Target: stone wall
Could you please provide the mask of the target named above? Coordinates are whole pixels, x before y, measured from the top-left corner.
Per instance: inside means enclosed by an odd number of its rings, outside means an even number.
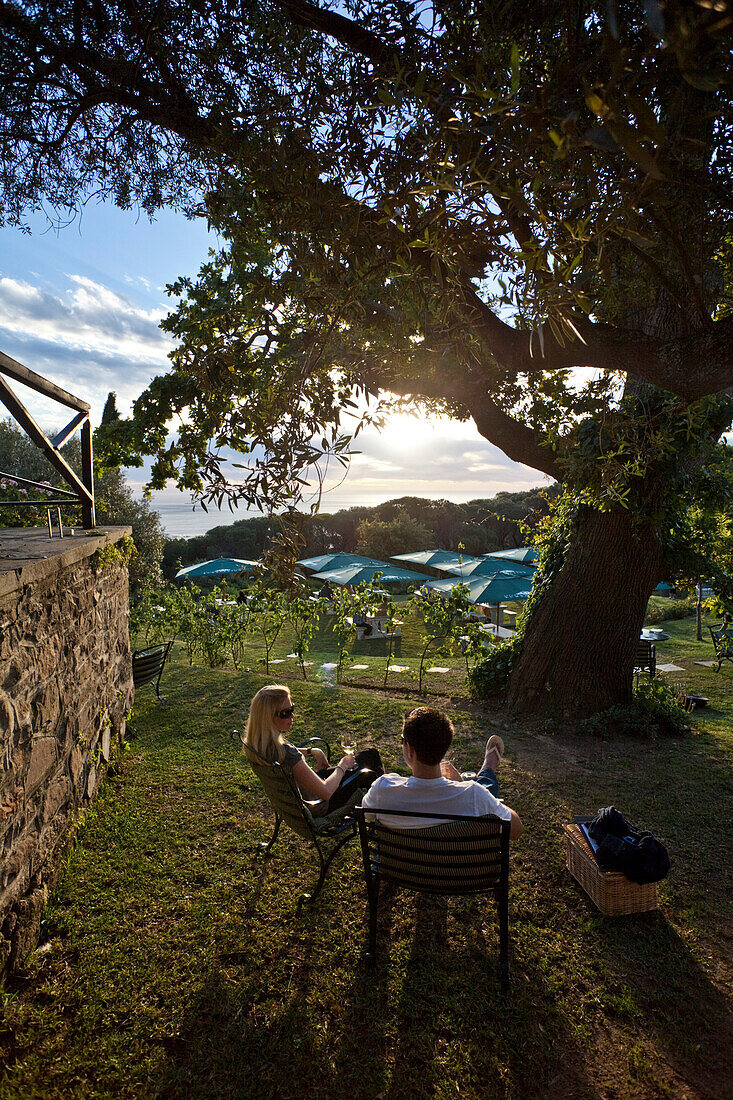
[[[120,555],[104,549],[130,534],[130,528],[108,528],[96,535],[52,540],[37,530],[0,530],[0,975],[18,965],[37,941],[44,900],[55,879],[65,841],[96,790],[123,732],[133,693],[128,623],[128,571]]]

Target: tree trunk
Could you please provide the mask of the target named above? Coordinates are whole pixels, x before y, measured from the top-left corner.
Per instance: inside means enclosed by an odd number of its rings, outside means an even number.
[[[660,578],[662,554],[654,522],[618,508],[602,513],[583,506],[561,567],[536,605],[526,625],[522,651],[509,683],[508,702],[517,713],[552,713],[565,718],[580,718],[631,701],[634,660],[648,600]]]
[[[696,641],[702,641],[702,586],[703,588],[702,580],[698,580],[697,591],[696,616]]]

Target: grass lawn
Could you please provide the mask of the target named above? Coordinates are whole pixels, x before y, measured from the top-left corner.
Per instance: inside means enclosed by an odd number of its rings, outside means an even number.
[[[688,737],[654,742],[557,736],[469,705],[459,690],[442,700],[457,724],[453,758],[459,767],[475,766],[489,732],[501,732],[508,749],[500,774],[503,795],[525,820],[526,832],[513,849],[510,875],[511,991],[502,1001],[498,977],[498,927],[493,906],[484,900],[434,900],[387,892],[380,907],[379,961],[371,973],[361,967],[367,909],[357,844],[342,851],[315,906],[298,918],[294,899],[315,877],[316,863],[293,834],[281,835],[268,861],[256,859],[256,844],[270,835],[272,815],[230,729],[242,726],[247,702],[266,678],[262,672],[189,668],[180,651],[163,678],[167,702],[158,704],[150,687],[140,691],[128,746],[79,832],[58,888],[48,905],[40,948],[5,995],[0,1034],[0,1098],[109,1097],[448,1098],[712,1098],[733,1097],[730,891],[733,740],[733,669],[707,669],[694,662],[711,658],[712,645],[694,642],[694,621],[664,623],[671,639],[658,647],[658,659],[685,666],[670,677],[711,700]],[[616,919],[602,918],[564,870],[563,822],[612,802],[666,842],[674,864],[657,913]],[[373,743],[392,766],[400,761],[398,726],[409,703],[398,691],[385,695],[351,685],[335,689],[298,679],[294,660],[274,667],[272,678],[289,681],[297,707],[295,735],[323,734],[336,744],[343,729],[356,729],[360,747]],[[452,679],[435,679],[433,690],[454,691]]]

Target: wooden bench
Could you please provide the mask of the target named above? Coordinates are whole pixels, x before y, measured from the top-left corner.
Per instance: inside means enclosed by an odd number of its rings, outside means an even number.
[[[167,643],[135,651],[132,656],[133,681],[135,689],[149,683],[155,682],[154,689],[159,700],[163,701],[159,691],[160,680],[165,663],[172,646],[173,640]]]

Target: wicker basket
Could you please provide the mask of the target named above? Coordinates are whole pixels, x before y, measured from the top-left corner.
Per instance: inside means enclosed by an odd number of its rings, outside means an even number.
[[[658,908],[657,883],[639,885],[632,882],[621,872],[602,872],[582,831],[577,824],[564,825],[564,831],[568,839],[566,867],[602,913],[607,916],[615,916],[647,912]]]

